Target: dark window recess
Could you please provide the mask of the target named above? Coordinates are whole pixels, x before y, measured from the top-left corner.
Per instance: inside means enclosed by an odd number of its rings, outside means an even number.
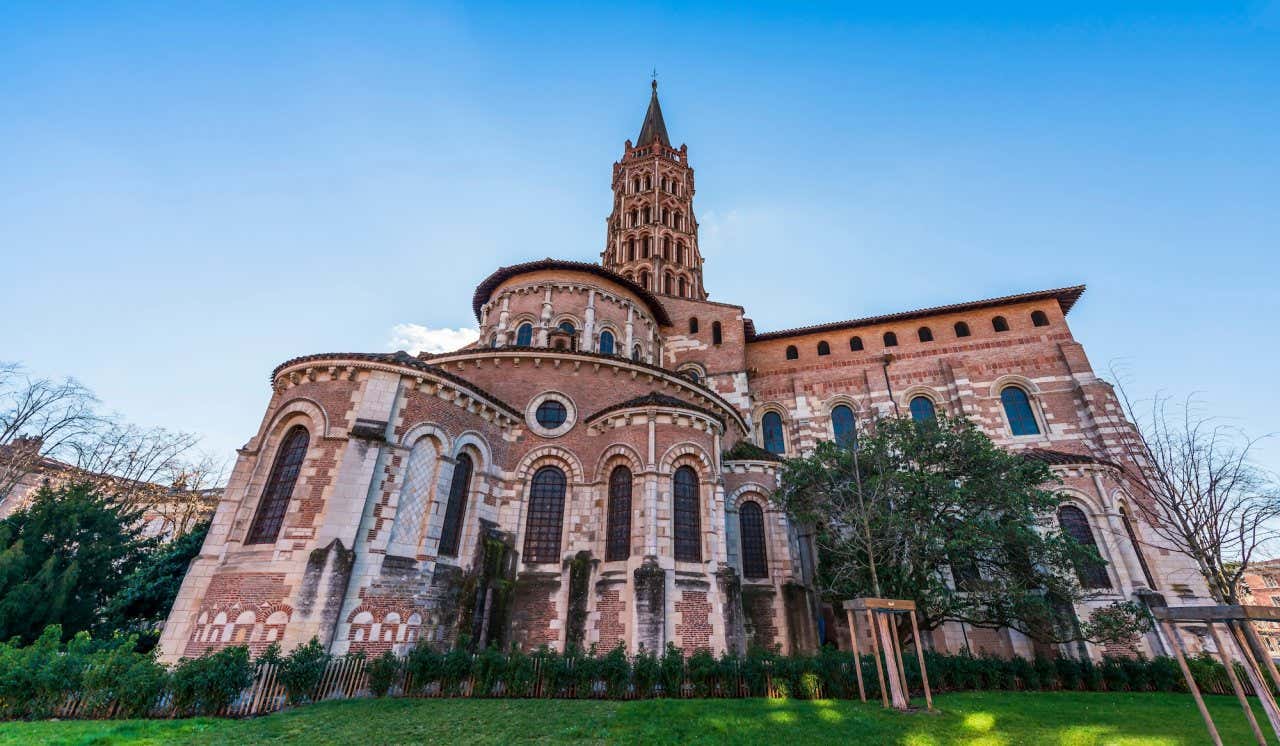
[[[1009,326],[1007,320],[1002,316],[995,316],[992,321],[993,328],[995,332],[1005,332],[1009,331]]]
[[[699,501],[698,496],[699,488],[697,475],[690,466],[682,466],[676,470],[673,479],[674,548],[676,561],[701,562]]]
[[[748,579],[764,578],[768,576],[767,556],[763,512],[759,504],[753,501],[746,501],[739,508],[740,531],[742,550],[742,566],[743,576]]]
[[[722,329],[721,322],[715,321],[712,325],[712,341],[714,345],[718,345],[722,344]]]
[[[786,360],[795,360],[799,358],[797,346],[792,345],[786,346],[785,355]]]
[[[549,430],[553,430],[563,425],[567,417],[567,411],[563,403],[555,400],[546,400],[539,405],[535,413],[535,418],[539,425]]]
[[[1037,310],[1032,312],[1031,317],[1034,326],[1037,327],[1049,326],[1049,321],[1044,311]]]
[[[936,420],[936,411],[935,406],[932,400],[925,396],[916,396],[910,401],[909,406],[911,417],[917,422],[931,422]]]
[[[610,476],[607,515],[606,561],[623,560],[628,559],[630,552],[630,544],[633,478],[631,472],[628,468],[620,466],[613,469]]]
[[[439,547],[439,555],[456,557],[458,552],[473,465],[471,458],[466,454],[460,454],[455,464],[450,487]]]
[[[516,346],[528,347],[532,345],[532,338],[533,328],[531,324],[526,323],[519,326],[516,335]]]
[[[689,320],[689,333],[694,334],[698,333],[699,329],[699,323],[697,317],[691,317]]]
[[[776,454],[783,454],[785,450],[785,443],[783,435],[783,428],[781,416],[776,412],[770,411],[763,415],[761,423],[763,446],[767,451]]]
[[[885,347],[893,347],[898,345],[898,341],[895,332],[886,332],[883,336],[883,343]]]
[[[831,412],[831,420],[834,439],[837,444],[843,446],[855,446],[857,438],[855,417],[851,408],[844,405],[840,405],[833,408]]]
[[[820,341],[817,346],[817,354],[820,356],[826,356],[830,354],[830,347],[827,341]]]
[[[954,328],[955,334],[957,338],[969,337],[971,333],[969,327],[966,322],[961,321],[955,323]]]
[[[525,561],[529,563],[559,562],[566,481],[563,471],[553,466],[546,466],[539,469],[534,475],[531,486],[528,521],[524,546]]]
[[[864,347],[862,340],[858,335],[850,338],[850,351],[862,351]]]
[[[1104,563],[1096,557],[1098,548],[1084,511],[1074,506],[1068,505],[1060,508],[1058,512],[1059,524],[1064,533],[1077,543],[1093,552],[1095,556],[1081,559],[1076,562],[1076,573],[1083,588],[1090,589],[1100,589],[1111,588],[1111,582]]]
[[[281,528],[309,443],[309,434],[303,426],[294,426],[283,438],[257,510],[246,539],[246,544],[270,543],[275,541]]]
[[[920,342],[932,342],[934,339],[931,329],[928,327],[921,327],[918,331],[918,338]]]
[[[1021,388],[1014,386],[1009,386],[1001,391],[1001,400],[1010,425],[1011,433],[1016,436],[1040,434],[1040,429],[1034,415],[1027,393]]]

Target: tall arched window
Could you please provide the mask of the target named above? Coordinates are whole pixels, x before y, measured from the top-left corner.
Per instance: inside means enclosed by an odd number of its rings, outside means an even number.
[[[282,439],[253,521],[246,539],[245,544],[269,543],[275,541],[281,528],[309,443],[309,432],[301,425],[291,428]]]
[[[651,254],[651,237],[645,236],[642,240],[642,258],[649,258]]]
[[[391,544],[411,545],[416,548],[419,541],[423,518],[428,506],[428,500],[432,486],[436,480],[437,456],[436,448],[428,438],[422,438],[415,443],[405,463],[404,473],[390,539]]]
[[[783,454],[785,450],[782,419],[776,411],[768,411],[763,415],[761,423],[763,447],[770,452],[776,454]]]
[[[599,347],[598,351],[602,354],[613,355],[615,351],[615,339],[614,335],[611,331],[607,329],[601,332],[599,340]]]
[[[631,359],[634,361],[641,361],[642,357],[642,351],[641,346],[637,344],[633,347]]]
[[[674,557],[678,561],[701,562],[700,509],[698,496],[699,488],[697,475],[690,466],[681,466],[675,472],[673,479]]]
[[[918,338],[920,342],[932,342],[934,339],[930,328],[926,326],[927,327],[920,327],[918,331]]]
[[[828,342],[824,341],[820,341],[817,346],[817,354],[820,356],[825,356],[830,354],[830,347]]]
[[[715,320],[712,325],[712,341],[714,345],[722,345],[722,329],[721,322]]]
[[[544,466],[534,474],[531,485],[528,518],[524,547],[525,561],[529,563],[559,562],[560,554],[563,514],[567,478],[562,470],[553,466]]]
[[[1008,386],[1001,391],[1000,396],[1005,413],[1010,425],[1011,433],[1016,436],[1040,434],[1040,429],[1035,417],[1027,392],[1016,386]]]
[[[685,298],[687,290],[687,282],[685,277],[680,276],[678,280],[678,295]]]
[[[630,553],[630,544],[633,476],[630,470],[624,466],[617,466],[610,473],[607,513],[606,561],[624,560],[628,558]]]
[[[961,338],[970,336],[970,329],[966,322],[962,321],[954,323],[954,331],[957,338]]]
[[[1002,316],[995,316],[992,321],[993,328],[995,332],[1005,332],[1009,331],[1009,326],[1007,320]]]
[[[646,271],[641,271],[640,276],[639,274],[640,279],[639,283],[643,289],[648,290],[650,289],[650,274]]]
[[[455,557],[458,553],[473,466],[471,457],[464,453],[457,457],[451,481],[439,546],[439,555]]]
[[[794,345],[790,345],[786,347],[785,354],[785,358],[788,360],[793,360],[798,359],[798,348]]]
[[[1036,310],[1031,313],[1031,318],[1034,326],[1038,327],[1049,326],[1049,321],[1044,311],[1040,310]]]
[[[756,501],[744,501],[739,508],[740,533],[742,552],[742,569],[744,578],[751,579],[768,577],[767,555],[763,513],[761,506]]]
[[[662,293],[671,294],[674,292],[674,279],[672,274],[668,272],[664,276],[664,287]]]
[[[664,236],[661,243],[662,258],[665,260],[670,260],[670,237]],[[665,217],[665,208],[664,210],[664,219]]]
[[[917,422],[932,422],[936,420],[936,410],[933,401],[927,397],[922,395],[912,398],[909,404],[910,413],[913,420]]]
[[[831,421],[834,439],[837,444],[844,446],[856,446],[856,421],[852,409],[845,405],[838,405],[831,410]]]
[[[691,317],[689,320],[689,333],[694,334],[698,333],[699,329],[699,323],[697,317]]]
[[[533,328],[531,323],[525,323],[518,326],[516,337],[516,346],[531,346],[533,337]]]
[[[862,351],[864,348],[863,342],[860,336],[854,336],[850,338],[850,351]]]
[[[891,332],[885,332],[883,336],[883,343],[885,347],[893,347],[898,345],[898,341],[895,333],[890,331]]]
[[[1062,531],[1077,543],[1097,553],[1098,547],[1084,512],[1077,507],[1067,504],[1058,510],[1058,519]],[[1077,561],[1075,569],[1081,586],[1087,589],[1103,589],[1112,587],[1111,582],[1104,563],[1093,557]]]
[[[636,258],[636,253],[635,238],[633,237],[628,239],[628,249],[627,253],[628,261],[634,261]]]

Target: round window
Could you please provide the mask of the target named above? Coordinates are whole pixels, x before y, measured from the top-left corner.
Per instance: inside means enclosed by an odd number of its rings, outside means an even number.
[[[565,423],[567,415],[566,407],[560,401],[549,399],[540,404],[536,409],[535,418],[539,425],[549,430],[555,430]]]

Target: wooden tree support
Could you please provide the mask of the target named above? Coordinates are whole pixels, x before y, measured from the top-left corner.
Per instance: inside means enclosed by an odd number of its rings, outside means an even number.
[[[864,703],[867,699],[861,665],[861,652],[859,638],[859,617],[863,617],[871,640],[871,654],[875,662],[883,706],[906,711],[910,706],[910,692],[903,662],[903,654],[896,632],[896,615],[906,615],[910,619],[912,635],[922,679],[926,708],[932,712],[932,699],[917,620],[915,604],[912,600],[868,598],[858,598],[842,603],[849,621],[855,658],[855,670],[860,698]]]
[[[1280,608],[1257,606],[1221,605],[1211,606],[1157,607],[1150,610],[1173,645],[1174,654],[1214,744],[1222,746],[1223,742],[1186,661],[1187,653],[1184,642],[1178,631],[1178,623],[1194,623],[1206,626],[1237,698],[1245,714],[1255,738],[1260,746],[1266,746],[1267,741],[1250,705],[1234,665],[1239,662],[1260,701],[1272,730],[1280,739],[1280,709],[1272,693],[1272,684],[1280,689],[1280,673],[1261,644],[1252,625],[1254,620],[1280,622]],[[1219,634],[1224,627],[1227,635]],[[1259,663],[1259,659],[1265,660],[1265,666]]]

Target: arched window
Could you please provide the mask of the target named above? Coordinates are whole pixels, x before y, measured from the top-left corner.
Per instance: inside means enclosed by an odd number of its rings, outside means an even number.
[[[689,333],[694,334],[698,333],[699,329],[699,323],[697,317],[691,317],[689,320]]]
[[[674,279],[672,274],[668,272],[664,276],[664,287],[662,292],[668,294],[672,294],[674,290]]]
[[[558,329],[559,329],[569,335],[570,339],[570,349],[577,349],[576,327],[570,322],[566,321],[558,325]]]
[[[1016,386],[1010,386],[1003,389],[1000,394],[1001,401],[1013,435],[1017,436],[1026,435],[1040,435],[1040,429],[1033,412],[1027,392]]]
[[[618,466],[613,469],[610,475],[607,515],[606,561],[624,560],[628,558],[630,553],[630,544],[633,480],[631,471],[626,466]]]
[[[712,341],[714,345],[722,345],[722,329],[721,322],[715,321],[712,325]]]
[[[664,236],[661,243],[662,257],[665,261],[670,259],[670,239],[668,236]],[[665,208],[664,210],[664,218],[665,216]]]
[[[640,278],[640,286],[646,290],[650,290],[650,274],[646,271],[642,271],[639,276]]]
[[[641,183],[639,178],[633,179],[633,192],[641,192]]]
[[[628,261],[634,261],[636,258],[636,253],[635,238],[633,237],[628,239],[628,256],[627,254]]]
[[[642,357],[642,351],[641,346],[637,344],[633,347],[631,360],[636,361],[641,361]]]
[[[912,398],[909,404],[909,408],[912,419],[918,422],[932,422],[936,420],[936,411],[934,403],[931,399],[922,395]]]
[[[885,347],[892,347],[897,346],[898,342],[895,332],[885,332],[883,336],[883,343]]]
[[[390,540],[391,544],[407,544],[416,547],[420,538],[422,520],[428,508],[428,499],[433,485],[436,480],[437,456],[435,447],[429,439],[423,438],[415,443],[406,461]]]
[[[1040,310],[1036,310],[1031,313],[1031,317],[1034,327],[1041,327],[1049,325],[1049,321],[1044,311]]]
[[[744,501],[739,508],[740,533],[742,552],[742,570],[744,578],[751,579],[764,578],[768,576],[767,556],[763,512],[760,505],[754,501]]]
[[[856,446],[856,423],[854,414],[851,408],[845,405],[838,405],[831,410],[831,421],[834,439],[837,444],[843,446]]]
[[[649,258],[651,254],[651,238],[647,236],[642,239],[642,258]]]
[[[651,208],[645,207],[642,212],[643,220],[644,224],[649,224],[651,221]]]
[[[862,351],[864,348],[863,342],[860,336],[854,336],[850,338],[850,351]]]
[[[566,486],[566,477],[562,470],[553,466],[544,466],[535,473],[531,483],[529,509],[524,549],[525,561],[531,563],[559,562],[560,556],[562,525]]]
[[[781,417],[776,411],[769,411],[764,414],[761,421],[763,447],[768,451],[775,454],[783,454],[785,450],[785,443],[783,433],[783,426]]]
[[[954,331],[957,338],[961,338],[970,336],[970,329],[966,322],[962,321],[954,323]]]
[[[681,466],[674,473],[673,484],[674,551],[676,561],[701,562],[699,487],[697,475],[690,466]]]
[[[533,333],[533,326],[529,323],[525,323],[518,326],[516,337],[516,345],[526,347],[532,345]]]
[[[1002,316],[995,316],[992,321],[993,328],[995,332],[1005,332],[1009,331],[1009,326],[1006,319]]]
[[[681,276],[678,280],[678,295],[685,298],[687,290],[687,283],[685,277]]]
[[[785,354],[785,358],[788,360],[794,360],[798,359],[798,348],[794,345],[790,345],[786,347]]]
[[[1084,512],[1077,507],[1071,505],[1061,506],[1058,512],[1058,520],[1063,533],[1082,546],[1097,553],[1098,547]],[[1104,563],[1093,557],[1076,561],[1075,570],[1082,587],[1088,589],[1104,589],[1112,587],[1111,582]]]
[[[677,241],[676,252],[676,260],[678,264],[683,265],[686,263],[684,242],[681,240]],[[679,215],[677,212],[677,219],[679,219]]]
[[[920,327],[918,331],[918,338],[920,342],[932,342],[934,339],[930,327]]]
[[[691,367],[679,371],[680,375],[695,383],[701,383],[701,377],[698,369]]]
[[[830,354],[830,347],[828,342],[824,341],[820,341],[817,346],[817,354],[820,356],[825,356]]]
[[[600,333],[598,351],[602,354],[613,355],[615,351],[615,339],[614,335],[611,331],[606,329]]]
[[[275,541],[281,528],[309,443],[309,432],[301,425],[291,428],[282,439],[253,521],[245,541],[246,544],[270,543]]]
[[[451,481],[439,546],[439,555],[457,557],[465,514],[470,481],[473,469],[473,463],[469,455],[463,453],[457,457]]]

